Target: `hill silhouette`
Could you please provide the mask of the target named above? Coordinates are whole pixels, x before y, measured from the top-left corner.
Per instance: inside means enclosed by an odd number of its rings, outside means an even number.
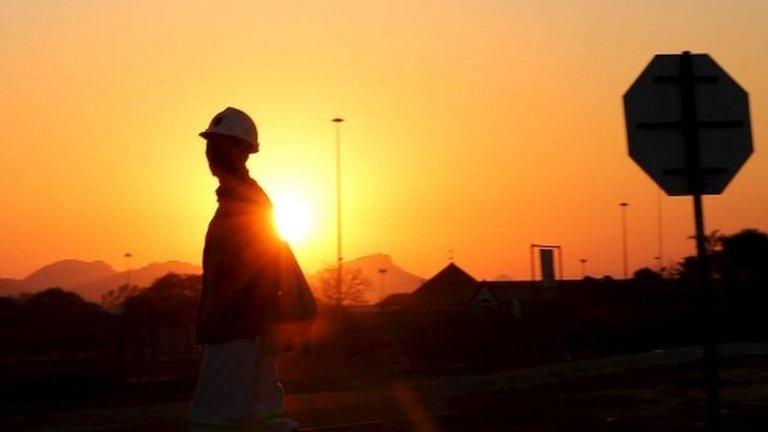
[[[68,288],[91,281],[108,277],[118,273],[112,267],[102,261],[87,261],[75,259],[65,259],[45,265],[22,279],[0,278],[0,295],[11,295],[26,292],[34,292],[53,287]]]
[[[0,296],[8,296],[20,293],[25,291],[23,288],[22,281],[17,279],[7,278],[0,278]]]
[[[22,282],[27,289],[35,290],[39,290],[51,287],[69,287],[76,286],[83,283],[108,277],[117,273],[112,267],[102,261],[93,261],[89,262],[75,259],[65,259],[44,266],[24,278]]]
[[[0,296],[13,295],[26,292],[35,292],[56,286],[77,293],[87,300],[100,302],[103,294],[126,283],[129,275],[124,271],[117,271],[102,261],[88,261],[73,259],[65,259],[44,266],[22,279],[0,278]],[[365,293],[365,300],[369,303],[377,303],[382,297],[382,280],[379,269],[385,268],[383,291],[383,298],[391,294],[412,292],[421,285],[424,279],[405,270],[393,262],[391,256],[379,253],[345,261],[344,265],[360,269],[364,277],[372,283]],[[144,287],[148,286],[157,279],[169,273],[186,274],[201,274],[201,266],[179,261],[167,261],[150,264],[130,271],[130,284]],[[320,272],[308,276],[311,282],[315,282]]]
[[[167,262],[152,263],[146,266],[136,269],[130,270],[130,284],[142,287],[146,287],[150,285],[159,278],[169,273],[184,274],[202,274],[201,266],[179,261],[165,261]],[[100,301],[103,294],[126,283],[128,276],[127,272],[121,272],[99,279],[91,281],[71,287],[71,290],[76,292],[86,299],[93,301]]]
[[[394,263],[390,255],[378,253],[343,262],[343,266],[360,269],[364,277],[370,281],[371,285],[365,292],[365,300],[372,304],[378,302],[382,297],[381,283],[382,281],[379,269],[388,269],[384,275],[383,294],[383,298],[391,294],[411,292],[421,285],[424,279],[403,269]],[[309,279],[312,286],[316,286],[320,272],[310,275]],[[321,293],[315,293],[318,298],[322,299]]]
[[[118,272],[103,261],[86,261],[74,259],[65,259],[44,266],[22,279],[0,278],[0,294],[5,296],[28,292],[37,292],[48,288],[57,287],[77,293],[87,300],[97,302],[101,300],[101,295],[125,283],[128,275],[124,272]],[[198,274],[202,272],[199,266],[178,261],[154,263],[130,271],[130,280],[132,285],[148,286],[156,279],[170,272],[182,274]]]

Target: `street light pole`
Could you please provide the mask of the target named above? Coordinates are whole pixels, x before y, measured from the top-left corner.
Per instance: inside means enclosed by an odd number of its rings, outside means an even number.
[[[586,277],[586,264],[588,260],[585,258],[584,258],[579,259],[579,260],[581,264],[582,275],[582,279]]]
[[[384,298],[384,282],[385,276],[388,270],[388,268],[384,267],[378,269],[378,271],[380,275],[380,300],[378,301],[382,301]]]
[[[344,119],[340,117],[336,117],[331,120],[336,125],[336,185],[337,207],[337,290],[338,294],[342,292],[342,217],[341,194],[341,170],[340,137],[340,126]]]
[[[664,269],[664,263],[663,240],[663,224],[662,201],[662,191],[660,187],[657,191],[657,225],[658,247],[658,256],[657,254],[659,269],[659,273],[662,274]]]
[[[129,260],[133,255],[129,252],[124,253],[124,254],[126,270],[126,286],[130,286],[131,282],[131,270],[129,262]]]
[[[628,259],[627,236],[626,209],[629,204],[626,202],[622,202],[618,204],[621,208],[622,222],[622,244],[623,266],[623,275],[624,279],[628,279]]]

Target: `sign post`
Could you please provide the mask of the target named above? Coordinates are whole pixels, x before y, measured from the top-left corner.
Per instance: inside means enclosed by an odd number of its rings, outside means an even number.
[[[721,432],[720,406],[713,306],[714,300],[708,255],[706,251],[702,194],[720,194],[752,153],[752,146],[747,93],[721,68],[707,54],[692,54],[687,51],[679,55],[657,55],[624,95],[624,103],[630,156],[669,196],[691,195],[693,199],[697,255],[699,291],[702,298],[703,361],[707,393],[707,406],[709,429]]]
[[[536,269],[534,257],[534,253],[537,249],[539,253],[542,282],[542,286],[548,287],[553,285],[558,278],[557,273],[559,274],[560,279],[564,279],[562,252],[562,247],[558,245],[530,244],[531,283],[536,282]],[[554,269],[554,259],[553,252],[557,249],[558,272],[556,273]]]

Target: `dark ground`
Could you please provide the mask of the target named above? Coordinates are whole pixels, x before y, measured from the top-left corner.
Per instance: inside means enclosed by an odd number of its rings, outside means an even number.
[[[386,386],[346,391],[290,395],[286,399],[287,410],[311,430],[354,432],[416,431],[422,432],[495,431],[705,431],[704,393],[698,360],[700,352],[694,347],[666,351],[575,362],[482,375],[415,379]],[[0,406],[0,431],[183,431],[186,402],[190,390],[187,385],[148,385],[127,387],[124,391],[110,396],[44,404],[6,403]],[[721,347],[721,365],[723,416],[726,431],[768,431],[768,344],[729,344]]]

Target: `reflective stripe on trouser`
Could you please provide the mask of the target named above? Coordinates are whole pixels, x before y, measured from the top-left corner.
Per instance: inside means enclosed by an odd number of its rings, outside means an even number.
[[[277,379],[276,356],[265,349],[261,349],[262,337],[254,340],[246,339],[219,344],[210,344],[205,347],[200,377],[190,409],[190,431],[262,430],[272,432],[286,432],[296,429],[298,424],[283,413],[283,389]]]
[[[252,428],[244,421],[224,421],[220,420],[218,421],[194,417],[190,417],[189,422],[189,432],[205,432],[228,431],[247,431]]]
[[[260,432],[287,432],[296,430],[299,424],[294,420],[290,418],[283,412],[277,412],[262,415],[259,419],[249,419],[242,421],[217,421],[194,417],[189,418],[189,432],[210,432],[237,431]]]
[[[258,422],[265,432],[288,432],[296,430],[299,425],[296,421],[287,416],[284,412],[279,411],[261,414],[258,420]]]

